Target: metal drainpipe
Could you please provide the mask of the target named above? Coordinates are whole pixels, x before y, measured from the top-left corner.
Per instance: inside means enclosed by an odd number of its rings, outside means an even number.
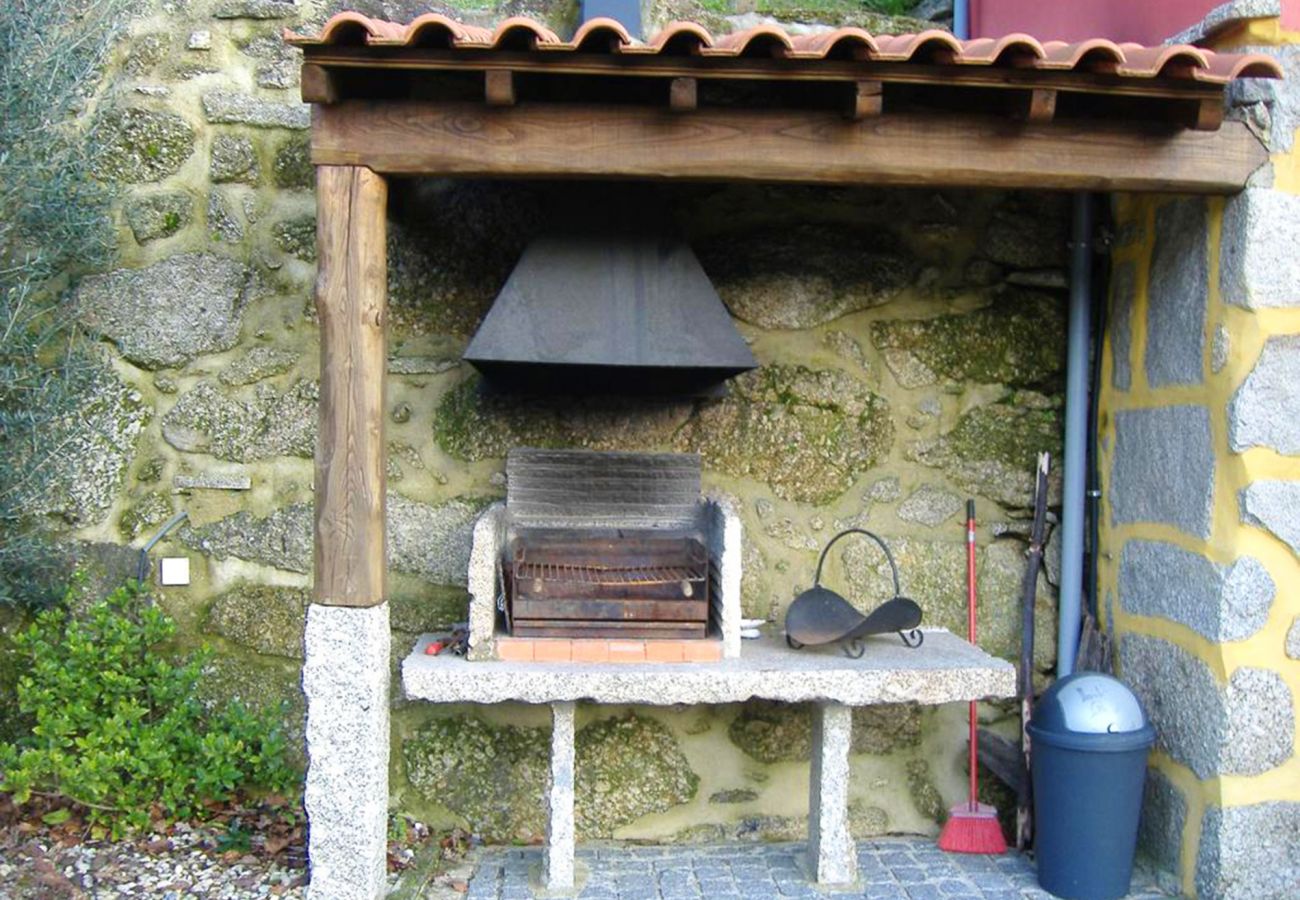
[[[1078,649],[1083,569],[1086,470],[1088,435],[1088,389],[1091,305],[1091,265],[1092,197],[1084,191],[1073,196],[1070,254],[1065,420],[1065,443],[1062,505],[1062,551],[1058,616],[1057,675],[1063,677],[1073,672]]]

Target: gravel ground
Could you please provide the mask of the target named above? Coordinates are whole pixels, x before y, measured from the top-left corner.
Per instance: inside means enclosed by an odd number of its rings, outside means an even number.
[[[273,861],[229,851],[219,855],[203,848],[212,838],[181,823],[169,837],[145,842],[88,841],[65,846],[38,835],[26,841],[7,841],[14,845],[0,852],[0,897],[4,900],[61,900],[65,898],[90,898],[106,900],[121,898],[236,900],[271,897],[304,898],[306,877],[302,860]]]

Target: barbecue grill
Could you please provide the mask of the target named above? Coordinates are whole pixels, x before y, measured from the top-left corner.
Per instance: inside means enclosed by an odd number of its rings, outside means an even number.
[[[562,534],[532,533],[513,540],[506,600],[511,633],[521,636],[558,637],[705,638],[710,610],[709,559],[703,542],[692,536],[667,537],[637,532],[609,536],[587,535],[570,531]]]

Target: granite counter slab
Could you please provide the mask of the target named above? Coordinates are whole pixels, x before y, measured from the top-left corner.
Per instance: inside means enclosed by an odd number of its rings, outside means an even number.
[[[911,702],[925,705],[1015,696],[1017,672],[1011,663],[992,656],[943,629],[926,630],[923,646],[910,650],[894,635],[867,638],[865,654],[858,660],[847,658],[836,646],[791,650],[774,634],[743,642],[741,657],[705,663],[617,663],[468,661],[461,657],[425,655],[424,649],[433,636],[423,635],[402,664],[402,682],[407,698],[439,703],[472,703],[589,701],[594,703],[661,705],[733,703],[758,698],[787,702],[836,702],[851,706]]]

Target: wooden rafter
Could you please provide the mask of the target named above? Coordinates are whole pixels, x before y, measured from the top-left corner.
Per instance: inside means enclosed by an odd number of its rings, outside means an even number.
[[[414,48],[378,48],[325,47],[309,49],[306,62],[332,69],[364,69],[374,71],[474,71],[507,70],[522,74],[538,74],[662,78],[693,77],[701,79],[855,82],[867,79],[889,84],[919,84],[954,88],[984,88],[1022,90],[1037,88],[1079,93],[1176,99],[1222,98],[1224,85],[1161,77],[1135,79],[1099,73],[971,66],[958,67],[907,63],[846,60],[817,60],[637,55],[563,54],[463,50],[443,51]]]

